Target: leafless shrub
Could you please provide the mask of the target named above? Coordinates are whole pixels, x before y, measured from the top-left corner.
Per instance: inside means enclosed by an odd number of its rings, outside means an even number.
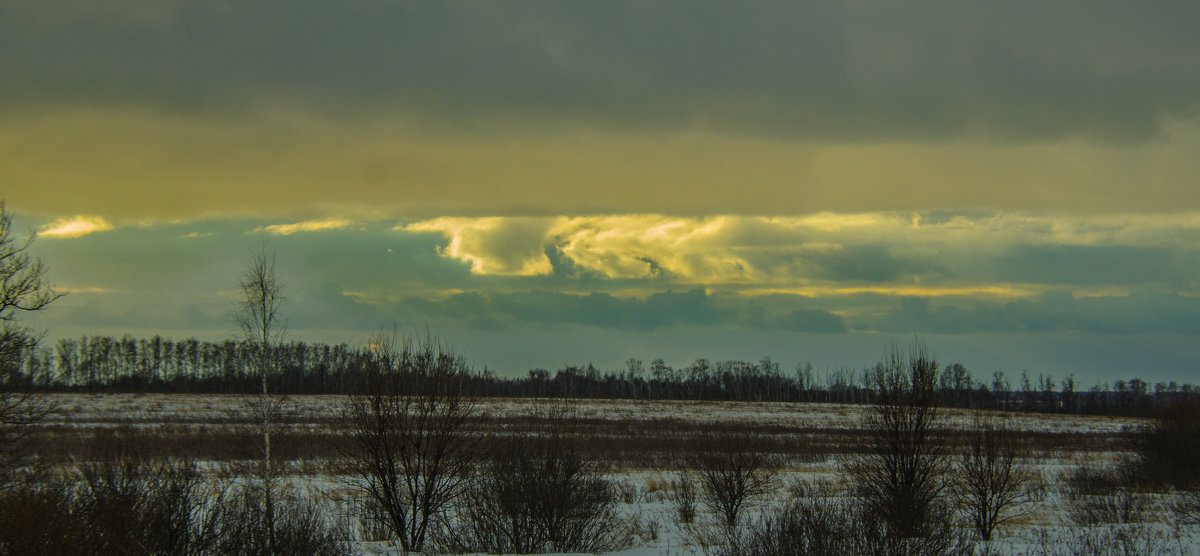
[[[1107,527],[1036,529],[1029,536],[1025,551],[1029,556],[1075,556],[1079,555],[1100,556],[1153,556],[1173,554],[1187,554],[1185,550],[1170,547],[1167,536],[1161,531],[1145,526],[1111,525]]]
[[[779,511],[763,513],[755,522],[731,532],[725,545],[717,553],[723,556],[831,556],[849,554],[924,556],[965,555],[973,553],[973,546],[948,526],[949,521],[938,521],[943,527],[923,537],[903,538],[890,535],[886,524],[850,502],[843,502],[811,495],[812,489],[800,488],[800,495]]]
[[[189,465],[150,464],[124,459],[89,464],[82,469],[83,485],[75,499],[76,511],[84,520],[90,546],[99,554],[120,554],[140,546],[148,554],[203,554],[213,547],[216,537],[205,512],[207,491],[201,484],[197,472]]]
[[[10,385],[4,383],[4,379],[0,376],[0,491],[19,483],[20,475],[17,470],[30,464],[32,453],[27,444],[36,424],[41,422],[56,410],[53,403],[46,397],[36,392],[18,392],[10,390]]]
[[[394,333],[379,335],[373,345],[375,355],[372,368],[365,369],[366,381],[361,392],[349,397],[344,408],[345,426],[353,441],[348,455],[352,486],[369,499],[386,517],[386,523],[406,551],[421,551],[428,536],[445,523],[445,514],[457,497],[464,492],[471,478],[478,436],[467,428],[468,420],[476,412],[476,404],[465,390],[465,378],[468,368],[462,357],[445,350],[435,338],[399,340]]]
[[[1200,489],[1200,413],[1200,403],[1191,400],[1174,404],[1157,413],[1153,422],[1139,431],[1132,443],[1134,458],[1133,464],[1137,471],[1138,479],[1153,485],[1167,484],[1179,489]]]
[[[625,480],[614,481],[613,486],[618,497],[623,504],[633,504],[638,501],[640,494],[638,487],[630,482]]]
[[[673,481],[670,499],[678,522],[682,524],[692,523],[696,515],[697,492],[694,480],[689,472],[683,471],[677,474],[677,479]]]
[[[871,544],[868,539],[874,531],[865,530],[861,521],[854,518],[851,509],[827,501],[807,500],[795,500],[780,511],[764,514],[755,522],[730,535],[729,543],[717,553],[723,556],[829,556],[862,553]]]
[[[1000,426],[993,421],[977,416],[975,423],[966,436],[964,444],[954,458],[951,490],[956,504],[969,520],[984,541],[989,541],[995,529],[1007,520],[1023,515],[1028,505],[1036,500],[1036,473],[1021,461],[1027,455],[1018,433],[1010,428]]]
[[[61,483],[48,484],[24,483],[0,492],[0,555],[49,554],[84,554],[93,553],[87,533],[87,524],[76,509],[74,495],[69,487]]]
[[[214,550],[218,539],[210,503],[212,493],[203,486],[195,469],[186,463],[154,463],[124,454],[117,458],[89,462],[80,466],[78,485],[64,479],[41,483],[29,482],[6,494],[0,505],[0,554],[146,554],[179,555],[207,554]]]
[[[1118,465],[1111,466],[1089,465],[1081,465],[1065,474],[1061,479],[1068,497],[1072,498],[1089,495],[1105,494],[1129,485],[1132,480],[1128,473],[1128,468]]]
[[[358,525],[355,538],[366,541],[387,541],[396,539],[395,535],[389,526],[387,514],[372,497],[367,496],[360,492],[355,492],[352,496],[352,502],[348,510],[355,517]]]
[[[322,556],[344,556],[352,553],[345,530],[331,526],[326,517],[328,513],[325,506],[315,501],[286,495],[277,498],[269,521],[264,506],[265,500],[258,492],[244,488],[221,497],[210,509],[208,523],[216,539],[213,550],[203,552],[234,555],[265,556],[278,554]]]
[[[1185,491],[1177,493],[1169,507],[1181,525],[1200,525],[1200,491],[1194,490],[1192,491]]]
[[[944,421],[935,405],[938,364],[919,343],[907,354],[895,347],[876,367],[872,376],[876,395],[871,411],[863,418],[862,426],[868,435],[866,452],[852,461],[849,469],[851,482],[866,515],[879,519],[886,527],[888,537],[895,539],[929,538],[934,544],[950,527],[950,513],[946,507],[945,492],[950,461],[945,449],[934,436],[943,428]]]
[[[751,446],[746,439],[734,438],[719,442],[709,440],[704,442],[710,451],[700,452],[695,461],[701,489],[700,498],[709,509],[719,515],[726,527],[732,528],[736,526],[741,512],[747,505],[755,503],[769,493],[774,485],[774,471],[768,456]]]
[[[650,519],[644,522],[644,527],[639,527],[639,536],[648,541],[657,541],[659,537],[661,524],[657,519]]]
[[[205,485],[193,465],[186,462],[173,463],[147,458],[138,453],[134,435],[127,429],[99,432],[87,461],[79,465],[79,484],[77,488],[41,486],[43,492],[61,492],[66,498],[67,517],[88,545],[88,554],[135,554],[186,555],[214,553],[252,555],[265,554],[336,555],[349,553],[343,532],[326,524],[324,508],[316,503],[293,496],[281,495],[273,500],[273,512],[266,512],[266,500],[256,488],[248,485],[232,491],[224,491]]]
[[[484,464],[460,506],[458,527],[450,532],[455,538],[442,539],[443,548],[459,551],[485,551],[495,553],[583,552],[599,552],[623,548],[633,530],[632,524],[616,513],[617,491],[612,483],[603,477],[603,470],[594,458],[582,454],[572,440],[552,431],[548,438],[516,438],[496,450]]]
[[[1082,526],[1090,526],[1104,524],[1114,524],[1135,523],[1145,521],[1147,512],[1151,509],[1152,505],[1145,495],[1126,488],[1121,488],[1105,494],[1084,496],[1071,500],[1070,509],[1068,515],[1075,524]]]
[[[1107,467],[1081,466],[1068,474],[1064,479],[1065,493],[1069,506],[1068,515],[1075,524],[1082,526],[1133,523],[1144,521],[1148,511],[1152,509],[1153,504],[1145,494],[1137,491],[1133,488],[1134,480],[1131,469],[1125,466]]]

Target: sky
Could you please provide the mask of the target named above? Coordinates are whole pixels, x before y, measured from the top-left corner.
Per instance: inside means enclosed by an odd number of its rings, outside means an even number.
[[[289,338],[362,344],[379,329],[426,330],[445,338],[480,367],[507,374],[588,362],[616,371],[629,357],[684,365],[697,358],[811,362],[818,368],[870,366],[892,345],[922,339],[940,360],[961,362],[982,378],[997,370],[1076,377],[1082,384],[1132,377],[1200,383],[1200,155],[1200,3],[1165,1],[870,2],[540,1],[258,0],[198,2],[179,0],[0,0],[0,197],[66,297],[28,320],[50,339],[87,334],[233,337],[231,313],[238,278],[252,252],[267,247],[287,288]]]

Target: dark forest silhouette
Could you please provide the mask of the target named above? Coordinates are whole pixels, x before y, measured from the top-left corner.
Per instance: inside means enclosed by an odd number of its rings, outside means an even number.
[[[568,366],[552,371],[534,368],[521,377],[500,376],[485,369],[462,376],[474,393],[482,396],[635,399],[868,403],[874,390],[867,386],[872,369],[835,368],[822,373],[805,363],[788,372],[770,357],[757,361],[712,361],[702,358],[677,369],[656,358],[647,366],[632,358],[619,371],[603,371],[593,366]],[[256,350],[246,342],[185,340],[177,341],[159,336],[141,338],[94,336],[60,340],[51,347],[45,345],[25,352],[16,368],[3,369],[12,384],[48,391],[253,393],[261,384],[254,362]],[[1172,382],[1152,384],[1137,377],[1080,390],[1072,375],[1060,380],[1044,375],[1031,376],[1026,371],[1012,378],[999,371],[981,381],[962,365],[952,362],[939,371],[938,402],[942,406],[1092,414],[1147,415],[1174,402],[1197,396],[1195,385]],[[280,370],[272,385],[278,392],[293,394],[351,394],[376,356],[369,347],[298,342],[277,345],[273,354]]]

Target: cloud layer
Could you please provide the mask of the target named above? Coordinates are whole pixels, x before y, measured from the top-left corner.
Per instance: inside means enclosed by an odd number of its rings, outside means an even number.
[[[377,327],[395,319],[488,329],[521,323],[574,324],[602,327],[655,329],[684,324],[783,329],[810,332],[1035,332],[1052,330],[1110,334],[1189,333],[1196,329],[1200,290],[1200,215],[1080,217],[1001,213],[820,213],[799,217],[720,217],[688,218],[644,214],[546,218],[515,217],[447,218],[405,223],[277,223],[231,220],[117,228],[109,232],[40,243],[60,282],[86,299],[137,297],[180,289],[196,296],[228,296],[240,259],[229,254],[252,249],[255,230],[304,230],[308,232],[271,236],[278,250],[282,270],[295,281],[310,326],[337,321],[352,329]]]
[[[93,214],[115,221],[198,219],[235,215],[297,220],[625,214],[629,213],[795,215],[826,211],[1024,210],[1085,213],[1177,211],[1200,209],[1200,158],[1200,41],[1189,24],[1200,15],[1191,3],[1142,4],[1116,1],[969,3],[795,2],[617,1],[588,5],[547,0],[498,5],[454,1],[344,2],[251,0],[234,4],[133,0],[103,3],[3,1],[0,8],[0,72],[0,179],[13,206],[47,216]]]
[[[927,2],[760,2],[748,5],[703,0],[613,1],[589,6],[548,0],[497,5],[465,1],[374,2],[359,0],[332,5],[316,0],[280,3],[256,0],[229,5],[170,1],[125,0],[96,6],[74,1],[41,3],[7,0],[0,4],[0,47],[9,52],[0,71],[20,77],[5,95],[11,98],[128,99],[191,111],[243,105],[265,97],[284,98],[338,112],[398,104],[443,126],[473,126],[500,119],[506,127],[530,117],[537,126],[551,119],[626,126],[702,127],[783,137],[852,139],[940,138],[971,133],[1013,141],[1083,134],[1113,140],[1142,140],[1157,135],[1163,124],[1197,109],[1200,43],[1190,25],[1200,14],[1191,3],[1167,3],[1150,7],[1116,0],[987,4]]]
[[[1081,361],[1126,365],[1144,356],[1175,370],[1195,361],[1179,339],[1197,333],[1200,290],[1200,35],[1200,3],[1097,0],[986,3],[822,1],[733,3],[702,0],[483,3],[465,0],[376,1],[0,0],[0,177],[5,202],[46,240],[34,242],[60,285],[74,292],[38,319],[55,331],[223,334],[241,256],[265,242],[276,248],[294,304],[293,330],[333,341],[394,324],[429,324],[487,342],[508,362],[536,353],[589,353],[591,339],[611,338],[619,362],[625,345],[662,346],[677,353],[795,338],[860,354],[863,344],[922,332],[983,353],[1032,344],[1028,356],[1054,359],[1051,336]],[[544,336],[573,346],[556,351],[536,342]]]
[[[42,226],[39,231],[39,236],[50,238],[72,238],[81,237],[93,233],[111,230],[113,226],[101,216],[82,216],[66,217],[55,220]]]
[[[1200,212],[1165,215],[1113,215],[1092,217],[1023,213],[820,213],[801,217],[728,216],[688,218],[649,214],[545,218],[445,218],[416,222],[396,229],[409,232],[438,232],[448,242],[439,254],[468,263],[473,274],[515,276],[559,275],[577,277],[582,274],[608,279],[730,287],[757,290],[774,288],[816,294],[864,289],[926,291],[931,295],[953,294],[972,286],[980,292],[1023,284],[1025,291],[1059,284],[1088,288],[1154,285],[1194,291],[1200,266]]]

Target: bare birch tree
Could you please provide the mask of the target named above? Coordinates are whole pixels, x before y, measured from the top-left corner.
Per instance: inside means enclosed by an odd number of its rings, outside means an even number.
[[[283,400],[271,394],[270,381],[278,372],[276,354],[286,332],[286,324],[282,311],[284,300],[284,285],[275,274],[275,256],[263,245],[259,252],[253,254],[247,262],[239,283],[238,297],[235,303],[234,320],[240,327],[243,339],[252,350],[254,367],[259,375],[261,390],[247,405],[260,424],[262,435],[262,456],[258,472],[261,485],[264,523],[268,529],[267,536],[268,550],[274,550],[275,472],[272,465],[271,432],[278,420]]]

